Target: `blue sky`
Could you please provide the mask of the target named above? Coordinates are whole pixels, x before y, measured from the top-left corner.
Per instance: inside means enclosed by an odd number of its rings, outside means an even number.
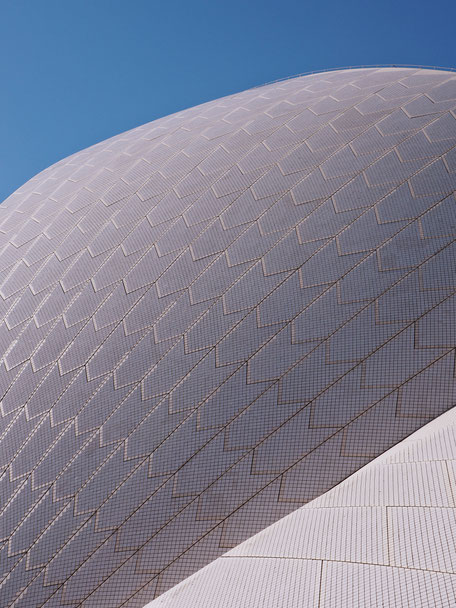
[[[456,45],[455,40],[456,2],[452,0],[429,2],[406,0],[312,0],[82,0],[0,0],[0,201],[36,173],[69,154],[127,129],[190,106],[276,79],[307,71],[350,65],[387,63],[429,65],[456,67]]]

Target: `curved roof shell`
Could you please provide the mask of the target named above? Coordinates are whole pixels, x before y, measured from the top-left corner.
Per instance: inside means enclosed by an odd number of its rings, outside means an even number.
[[[254,608],[350,608],[357,605],[366,608],[451,608],[456,602],[456,545],[454,533],[456,522],[456,506],[454,492],[456,485],[456,409],[452,409],[426,425],[345,480],[339,485],[233,549],[149,604],[146,608],[186,608],[191,605],[200,608],[247,606]]]
[[[253,534],[330,489],[366,463],[454,404],[455,290],[456,74],[418,69],[383,68],[331,72],[296,78],[217,100],[147,124],[67,158],[30,180],[0,206],[0,300],[2,497],[0,567],[0,594],[4,606],[141,606]]]

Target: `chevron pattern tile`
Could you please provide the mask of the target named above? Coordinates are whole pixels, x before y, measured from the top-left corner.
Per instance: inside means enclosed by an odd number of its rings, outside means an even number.
[[[455,353],[456,341],[456,73],[420,69],[374,68],[330,72],[296,78],[239,93],[154,121],[66,158],[29,181],[0,206],[0,604],[6,608],[140,608],[230,549],[331,488],[456,403]]]

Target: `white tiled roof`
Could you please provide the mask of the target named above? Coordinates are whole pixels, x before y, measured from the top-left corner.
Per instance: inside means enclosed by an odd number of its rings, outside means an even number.
[[[456,409],[452,409],[392,448],[331,490],[241,544],[149,604],[146,608],[213,608],[247,608],[351,608],[453,608],[456,603]]]

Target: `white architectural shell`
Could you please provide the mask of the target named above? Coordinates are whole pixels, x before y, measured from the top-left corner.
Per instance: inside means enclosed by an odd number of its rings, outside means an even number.
[[[250,90],[160,119],[70,156],[32,179],[0,205],[0,604],[6,608],[140,607],[261,530],[328,491],[396,443],[455,404],[456,290],[456,73],[407,68],[371,68],[310,75]],[[290,551],[317,561],[293,561],[295,569],[309,568],[311,581],[316,563],[331,559],[332,552],[357,560],[356,548],[339,531],[322,544],[321,517],[330,507],[298,511],[296,518],[313,516],[318,535],[280,546],[287,560]],[[359,506],[360,519],[347,504],[344,513],[368,540],[360,546],[367,564],[396,565],[395,544],[387,554],[380,528],[391,505]],[[214,572],[234,565],[234,556],[216,563]],[[262,577],[274,577],[266,560]]]
[[[451,409],[367,465],[336,487],[238,546],[149,604],[146,608],[214,608],[231,608],[240,606],[252,608],[336,608],[450,608],[456,604],[456,409]]]

